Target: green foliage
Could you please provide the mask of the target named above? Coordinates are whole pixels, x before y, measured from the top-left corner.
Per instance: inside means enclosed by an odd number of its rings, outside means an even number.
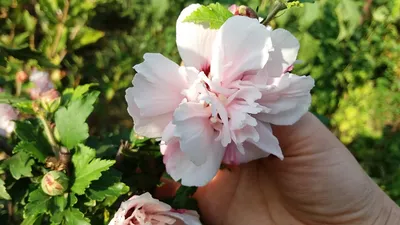
[[[192,22],[198,24],[207,24],[209,25],[211,29],[217,29],[221,27],[225,22],[228,19],[234,15],[227,9],[227,8],[222,5],[218,3],[214,3],[216,4],[211,4],[207,6],[202,5],[183,20],[183,22]]]
[[[85,96],[69,103],[67,107],[62,107],[56,112],[55,117],[55,123],[61,139],[61,142],[69,149],[74,148],[77,144],[81,143],[89,137],[89,129],[88,125],[85,121],[93,110],[94,109],[93,105],[97,99],[99,92],[93,92]]]
[[[75,179],[71,190],[80,195],[84,194],[86,188],[88,188],[91,182],[100,178],[102,172],[107,170],[116,162],[112,160],[101,160],[95,157],[96,153],[94,149],[81,145],[79,145],[77,149],[72,158],[72,162],[74,166],[74,177]]]
[[[68,224],[90,225],[90,220],[84,217],[84,215],[79,209],[73,208],[71,208],[64,211],[56,212],[51,218],[51,222],[55,224],[69,225]]]
[[[11,196],[8,194],[5,186],[5,182],[4,181],[0,179],[0,199],[11,200]]]
[[[33,159],[32,160],[28,153],[24,152],[18,152],[18,153],[14,155],[10,158],[8,159],[4,162],[6,167],[8,167],[11,174],[16,180],[18,180],[23,177],[32,177],[32,167],[35,163]]]

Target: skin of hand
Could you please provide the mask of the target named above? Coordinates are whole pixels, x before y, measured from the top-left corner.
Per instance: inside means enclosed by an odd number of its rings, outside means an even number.
[[[214,179],[207,185],[198,189],[194,196],[198,201],[201,216],[206,225],[356,225],[394,225],[400,224],[400,209],[370,178],[362,169],[356,160],[345,146],[311,113],[307,113],[295,124],[291,126],[273,126],[273,133],[278,138],[285,157],[282,161],[272,156],[228,169],[220,170]]]

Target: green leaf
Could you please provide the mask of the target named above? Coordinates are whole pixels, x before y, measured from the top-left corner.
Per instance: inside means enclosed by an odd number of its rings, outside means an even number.
[[[15,133],[17,134],[17,135],[23,142],[30,143],[37,149],[33,151],[33,148],[27,148],[30,150],[29,153],[30,154],[42,162],[44,162],[46,157],[50,154],[51,154],[51,149],[43,133],[38,131],[38,126],[34,126],[30,121],[26,120],[22,121],[15,121],[16,125]]]
[[[11,200],[11,196],[8,194],[5,186],[5,182],[1,179],[0,180],[0,199]]]
[[[54,196],[52,200],[52,211],[55,212],[59,211],[62,212],[66,208],[68,201],[68,194],[63,194],[65,195]]]
[[[338,19],[340,31],[337,40],[340,41],[347,38],[351,37],[360,23],[361,15],[358,4],[353,0],[341,0],[339,4],[337,6],[335,10]]]
[[[28,216],[26,219],[25,218],[21,224],[22,225],[38,225],[42,224],[42,219],[43,215],[32,215]]]
[[[29,154],[25,152],[19,152],[10,158],[5,161],[5,164],[8,165],[10,171],[13,177],[17,180],[18,180],[22,177],[31,177],[33,176],[31,172],[32,170],[32,166],[36,162],[32,159],[31,159]]]
[[[0,43],[0,52],[4,52],[6,57],[11,56],[20,60],[29,61],[27,60],[33,59],[37,61],[40,66],[50,68],[58,68],[57,66],[51,63],[49,59],[48,59],[40,52],[35,51],[31,49],[27,46],[25,46],[18,48],[9,48],[5,46]]]
[[[107,197],[113,196],[118,197],[122,195],[127,193],[129,191],[129,187],[120,181],[120,174],[118,171],[114,170],[110,170],[105,172],[104,172],[99,180],[93,182],[90,186],[87,191],[87,195],[90,199],[98,201],[102,201]]]
[[[75,178],[73,186],[72,185],[71,190],[80,195],[84,194],[86,188],[88,188],[92,181],[99,179],[101,176],[101,172],[108,170],[115,162],[114,160],[102,160],[98,158],[95,158],[96,153],[95,150],[83,145],[79,145],[76,151],[72,156],[72,160],[74,167],[74,174]]]
[[[63,145],[70,149],[74,147],[78,144],[86,140],[89,136],[89,127],[85,121],[93,110],[94,109],[93,105],[97,98],[100,93],[96,91],[89,94],[84,97],[71,102],[68,106],[68,108],[64,107],[59,108],[55,115],[55,119],[56,127],[59,133],[61,141]]]
[[[51,222],[54,224],[71,225],[90,225],[90,221],[89,219],[84,217],[84,214],[76,208],[65,209],[64,211],[55,213],[51,218]]]
[[[35,114],[35,111],[33,109],[32,101],[20,101],[18,102],[14,102],[13,101],[12,106],[18,109],[18,111],[23,112],[21,113],[31,114]]]
[[[37,215],[43,214],[48,212],[50,203],[51,201],[51,196],[50,196],[46,194],[39,188],[30,193],[29,196],[28,200],[28,204],[26,204],[24,212],[24,218],[26,218]]]
[[[36,137],[33,131],[35,130],[34,126],[28,121],[15,121],[16,125],[15,132],[19,138],[23,141],[28,141],[26,142],[35,141],[36,139]]]
[[[227,20],[234,15],[227,9],[227,8],[222,5],[218,3],[213,3],[207,6],[201,6],[184,19],[183,22],[192,22],[198,24],[209,24],[210,28],[213,29],[218,29],[224,24],[226,20]]]
[[[96,42],[101,38],[104,37],[105,33],[101,31],[99,31],[89,27],[82,27],[79,31],[76,38],[74,39],[74,43],[72,44],[72,48],[74,49],[78,49],[90,44],[92,44]]]
[[[189,209],[196,210],[198,209],[197,205],[197,201],[193,198],[192,197],[195,192],[196,192],[197,188],[198,187],[187,187],[182,185],[178,190],[176,193],[176,195],[171,205],[173,208],[180,209]]]
[[[13,153],[23,152],[27,153],[31,156],[37,159],[41,162],[45,162],[47,155],[39,149],[36,143],[37,142],[32,142],[20,141],[17,146],[13,149]]]
[[[91,87],[97,86],[100,84],[94,83],[88,83],[90,84],[81,85],[76,87],[72,93],[71,101],[78,100],[80,98],[82,98],[84,94],[85,94],[89,91]]]

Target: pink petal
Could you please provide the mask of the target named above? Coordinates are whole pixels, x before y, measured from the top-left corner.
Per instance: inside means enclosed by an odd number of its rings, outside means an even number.
[[[158,115],[173,111],[180,103],[184,97],[181,93],[183,89],[187,88],[189,86],[188,81],[192,77],[196,77],[198,72],[194,70],[182,67],[180,68],[177,64],[166,58],[160,54],[154,54],[146,53],[144,56],[145,61],[142,63],[135,66],[134,68],[137,72],[133,80],[135,100],[140,110],[141,115],[150,116]]]
[[[128,210],[135,207],[142,207],[145,211],[146,212],[151,213],[169,211],[171,210],[171,206],[165,203],[153,198],[150,193],[147,192],[143,194],[138,196],[139,195],[132,196],[128,201],[121,203],[121,207]]]
[[[187,102],[189,103],[182,103],[179,107],[174,114],[174,118],[173,122],[175,126],[174,136],[178,137],[179,139],[181,151],[185,153],[188,158],[197,166],[203,165],[207,159],[207,153],[211,147],[212,148],[215,143],[214,139],[216,134],[210,123],[209,117],[211,116],[211,111],[207,108],[205,108],[203,104],[199,103]]]
[[[232,82],[242,78],[247,73],[255,74],[255,72],[263,68],[267,61],[269,56],[269,52],[272,48],[270,33],[267,29],[256,20],[251,18],[240,16],[235,16],[228,19],[220,29],[217,34],[213,48],[213,53],[211,67],[211,73],[212,79],[222,82],[222,86],[227,86]]]
[[[160,54],[152,54],[148,53],[144,55],[145,61],[133,67],[137,72],[133,81],[134,87],[127,89],[125,98],[128,104],[128,112],[134,118],[136,132],[140,135],[150,137],[160,137],[164,129],[171,120],[173,112],[184,98],[181,92],[190,85],[197,75],[198,72],[192,68],[188,68],[180,67],[176,64]]]
[[[271,37],[274,50],[273,52],[270,52],[270,57],[265,67],[262,72],[259,73],[263,76],[274,77],[278,77],[291,66],[295,63],[300,46],[299,42],[289,31],[282,29],[277,29],[272,31]]]
[[[166,166],[167,171],[175,181],[181,180],[181,183],[186,186],[203,186],[207,184],[216,174],[219,169],[224,152],[225,148],[217,141],[207,152],[207,161],[203,164],[197,167],[180,149],[179,142],[177,141],[167,145],[161,148],[165,148],[164,162]]]
[[[257,159],[264,158],[269,156],[269,153],[263,151],[258,148],[252,144],[248,142],[244,142],[243,146],[245,149],[245,154],[240,153],[236,145],[237,144],[232,143],[229,145],[226,151],[223,159],[223,163],[230,165],[238,165],[244,163],[250,162]]]
[[[189,22],[184,22],[182,21],[200,6],[200,4],[192,4],[187,7],[183,10],[178,18],[176,26],[176,41],[179,52],[185,66],[192,66],[196,68],[201,71],[209,69],[211,58],[212,49],[212,45],[214,41],[217,30],[209,29],[208,24],[196,24]]]
[[[142,116],[140,115],[140,111],[135,101],[134,102],[134,97],[135,97],[133,88],[127,88],[125,98],[128,104],[128,111],[129,115],[133,118],[134,122],[134,129],[137,134],[148,137],[153,138],[159,137],[162,135],[163,131],[168,124],[172,121],[173,112],[163,114],[155,116],[150,117]]]
[[[279,78],[275,78],[274,84],[277,87],[262,91],[263,97],[257,103],[270,109],[269,113],[262,113],[255,115],[256,118],[262,121],[278,125],[291,125],[301,118],[308,110],[311,103],[311,98],[310,91],[314,86],[314,80],[308,76],[299,76],[292,74],[286,74]]]
[[[257,131],[260,137],[259,141],[256,142],[250,139],[247,141],[260,149],[261,150],[269,154],[275,155],[277,157],[281,159],[283,159],[283,154],[281,148],[280,148],[278,139],[273,135],[271,126],[269,124],[258,121],[258,123],[256,127],[255,128]]]
[[[183,225],[201,225],[201,223],[199,219],[199,215],[196,211],[190,210],[186,210],[186,212],[185,213],[169,212],[163,213],[169,216],[173,217],[179,220],[174,225],[182,224]]]
[[[241,153],[235,143],[231,143],[227,148],[224,155],[223,162],[226,164],[236,165],[249,162],[255,160],[266,157],[272,154],[276,156],[281,159],[283,159],[282,152],[280,148],[279,143],[275,136],[273,136],[272,131],[270,125],[259,122],[255,128],[259,134],[260,138],[257,142],[250,139],[243,143],[243,147],[245,150],[244,154]]]
[[[8,137],[14,130],[15,128],[15,122],[12,120],[17,120],[18,116],[18,114],[17,112],[11,105],[2,103],[0,105],[0,136]]]

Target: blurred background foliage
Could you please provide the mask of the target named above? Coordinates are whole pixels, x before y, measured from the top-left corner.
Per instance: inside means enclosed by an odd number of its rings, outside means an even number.
[[[92,135],[100,137],[117,136],[116,141],[123,137],[129,138],[132,122],[127,112],[124,97],[126,88],[130,86],[134,73],[132,66],[142,61],[142,57],[145,52],[159,52],[179,63],[180,61],[175,42],[175,23],[180,11],[189,4],[195,2],[207,4],[215,1],[167,0],[0,0],[0,87],[19,96],[19,88],[15,86],[16,72],[23,70],[29,74],[33,68],[40,68],[49,72],[59,91],[87,83],[99,83],[98,89],[102,92],[100,102],[94,114],[90,119]],[[298,58],[304,62],[297,66],[294,72],[298,74],[310,74],[316,81],[316,86],[313,91],[313,101],[311,110],[346,144],[365,169],[388,194],[400,204],[400,4],[400,0],[317,0],[315,4],[307,4],[302,8],[295,8],[279,14],[277,19],[270,24],[274,28],[280,27],[290,30],[302,42]],[[258,9],[260,17],[266,17],[270,4],[270,0],[251,0],[247,1],[221,0],[222,4],[245,4]]]

